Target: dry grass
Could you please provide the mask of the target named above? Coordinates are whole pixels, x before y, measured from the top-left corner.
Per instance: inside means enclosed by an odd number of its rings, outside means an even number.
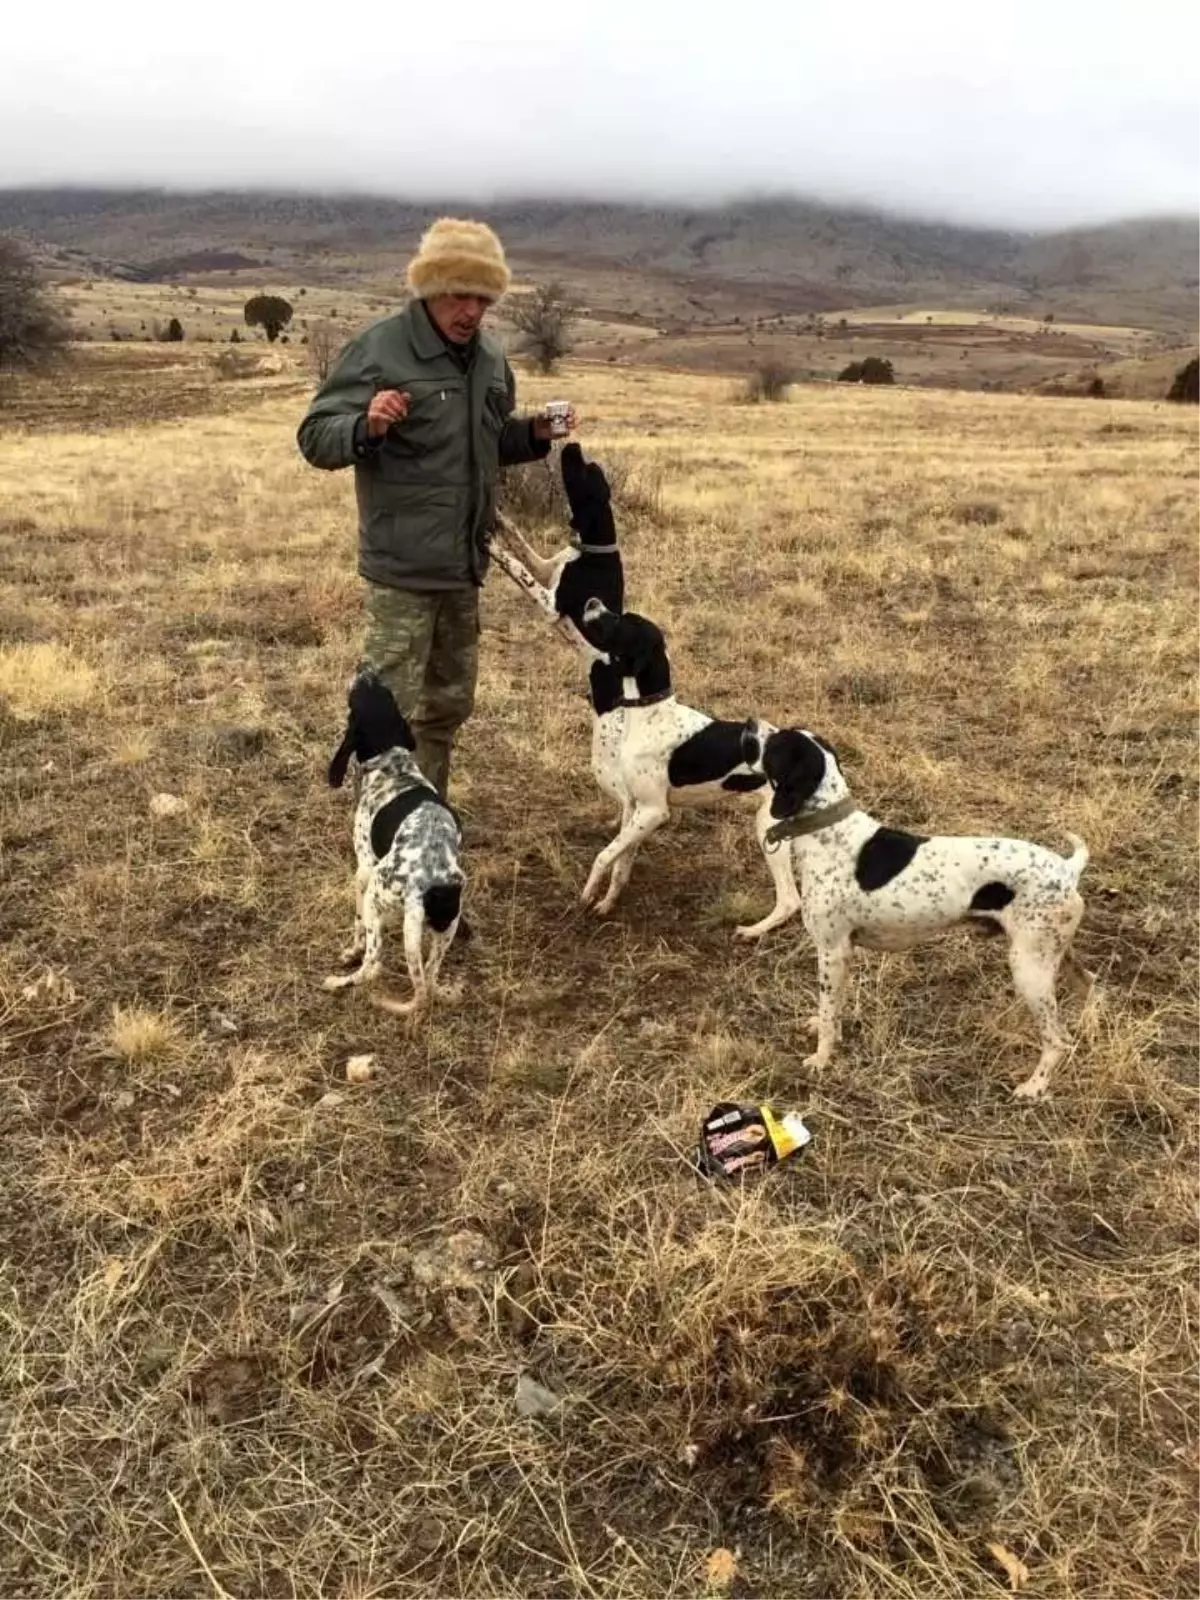
[[[704,1588],[710,1551],[733,1551],[732,1595],[961,1596],[1010,1592],[995,1545],[1025,1564],[1036,1595],[1144,1597],[1195,1593],[1196,706],[1193,430],[1174,408],[942,394],[801,389],[775,408],[734,406],[726,382],[576,366],[552,383],[578,403],[588,444],[655,492],[622,520],[631,601],[667,628],[681,693],[717,711],[799,720],[834,739],[862,798],[894,825],[1086,835],[1094,852],[1079,952],[1103,977],[1049,1101],[1029,1108],[1009,1099],[1036,1046],[994,949],[951,940],[910,958],[861,958],[846,1050],[819,1082],[799,1066],[813,985],[812,951],[794,928],[750,952],[732,946],[732,923],[767,906],[769,886],[742,813],[684,817],[645,848],[619,916],[601,925],[573,901],[612,819],[587,774],[588,715],[575,665],[498,580],[487,592],[484,682],[459,765],[478,937],[462,960],[467,999],[414,1036],[371,1007],[318,989],[349,929],[349,802],[323,785],[360,627],[347,480],[308,471],[294,453],[297,392],[106,432],[102,404],[82,431],[0,437],[0,609],[6,636],[0,852],[0,1064],[7,1092],[0,1317],[0,1592],[48,1595],[686,1595]],[[701,1112],[722,1096],[761,1096],[804,1111],[816,1138],[791,1165],[742,1195],[703,1186],[683,1160]],[[28,648],[55,650],[53,684],[92,664],[93,693],[29,695]],[[512,1391],[527,1370],[565,1400],[547,1423],[518,1416]],[[344,1083],[347,1056],[378,1055],[371,1085]],[[150,816],[160,790],[187,800],[178,816]]]

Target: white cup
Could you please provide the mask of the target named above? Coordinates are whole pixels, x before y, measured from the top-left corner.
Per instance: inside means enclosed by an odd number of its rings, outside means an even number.
[[[568,419],[571,408],[570,402],[563,400],[556,400],[545,403],[544,413],[550,424],[550,437],[555,438],[562,438],[568,435]]]

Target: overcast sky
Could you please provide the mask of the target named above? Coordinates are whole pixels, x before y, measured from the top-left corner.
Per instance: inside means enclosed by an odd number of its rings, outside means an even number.
[[[374,3],[370,0],[167,0],[11,0],[4,13],[0,99],[0,185],[77,182],[347,188],[425,199],[557,194],[715,201],[752,190],[786,191],[967,221],[1037,227],[1198,208],[1200,6],[1193,0],[750,0],[518,0]]]

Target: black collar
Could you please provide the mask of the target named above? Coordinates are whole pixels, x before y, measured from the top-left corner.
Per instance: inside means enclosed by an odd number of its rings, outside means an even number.
[[[628,698],[623,696],[615,702],[615,708],[638,708],[650,706],[670,699],[673,695],[673,687],[668,687],[659,691],[647,695]]]

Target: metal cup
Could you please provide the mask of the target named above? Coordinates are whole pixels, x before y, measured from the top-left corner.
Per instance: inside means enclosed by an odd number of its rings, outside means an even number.
[[[571,407],[570,402],[563,400],[548,401],[543,411],[550,424],[550,437],[555,438],[562,438],[568,436],[568,420]]]

